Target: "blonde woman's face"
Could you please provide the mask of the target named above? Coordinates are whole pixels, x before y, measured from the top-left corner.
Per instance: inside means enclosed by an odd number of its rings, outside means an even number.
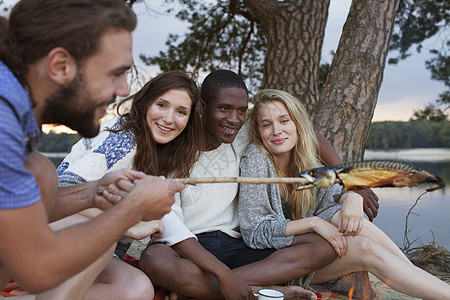
[[[290,116],[289,112],[283,103],[276,101],[263,103],[257,113],[258,126],[258,130],[262,140],[263,145],[271,152],[278,157],[286,155],[290,155],[291,151],[296,145],[298,138],[296,127]]]
[[[146,121],[152,136],[156,143],[163,144],[167,143],[173,140],[186,128],[191,110],[192,101],[186,91],[182,90],[170,90],[156,99],[148,109],[146,115]]]

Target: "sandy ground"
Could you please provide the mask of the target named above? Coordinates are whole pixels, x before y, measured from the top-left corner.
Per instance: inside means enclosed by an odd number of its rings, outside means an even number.
[[[412,297],[408,296],[394,290],[385,284],[373,275],[369,274],[372,288],[375,290],[377,296],[372,300],[398,300],[415,299],[419,299]],[[139,259],[141,251],[144,249],[148,241],[148,239],[138,241],[134,241],[127,253],[135,258]],[[337,298],[328,298],[329,294],[324,293],[322,299],[330,299],[345,300],[350,299],[349,297],[337,294]],[[438,276],[443,280],[450,284],[450,274],[446,274],[443,276]]]

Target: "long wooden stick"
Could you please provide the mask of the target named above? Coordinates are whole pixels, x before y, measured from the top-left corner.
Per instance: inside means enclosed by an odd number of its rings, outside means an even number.
[[[241,177],[195,177],[191,178],[175,178],[169,180],[175,181],[178,183],[194,185],[201,183],[243,183],[258,184],[281,183],[292,184],[305,185],[311,183],[307,179],[298,177],[289,178],[285,177],[277,178],[279,177],[269,178],[263,178]]]
[[[284,177],[280,178],[276,177],[272,178],[263,178],[241,177],[194,177],[192,178],[173,178],[168,180],[174,181],[178,183],[189,185],[194,185],[202,183],[239,183],[262,184],[279,183],[292,184],[296,184],[300,186],[306,185],[311,183],[307,179],[298,177],[288,178]],[[101,186],[97,188],[97,194],[101,195],[108,188],[105,186]]]

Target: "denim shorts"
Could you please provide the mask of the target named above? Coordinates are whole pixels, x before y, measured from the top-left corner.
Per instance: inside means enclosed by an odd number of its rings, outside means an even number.
[[[247,246],[241,238],[234,238],[220,231],[214,231],[196,235],[200,244],[217,258],[231,269],[235,268],[264,259],[276,251],[276,249],[262,249],[264,250],[253,249]]]

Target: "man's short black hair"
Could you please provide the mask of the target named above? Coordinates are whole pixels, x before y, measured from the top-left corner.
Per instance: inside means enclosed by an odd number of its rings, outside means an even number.
[[[217,70],[210,73],[204,80],[201,87],[201,97],[203,101],[207,104],[212,100],[216,99],[219,91],[224,88],[237,88],[244,89],[248,93],[247,87],[241,77],[234,72],[229,70]]]

